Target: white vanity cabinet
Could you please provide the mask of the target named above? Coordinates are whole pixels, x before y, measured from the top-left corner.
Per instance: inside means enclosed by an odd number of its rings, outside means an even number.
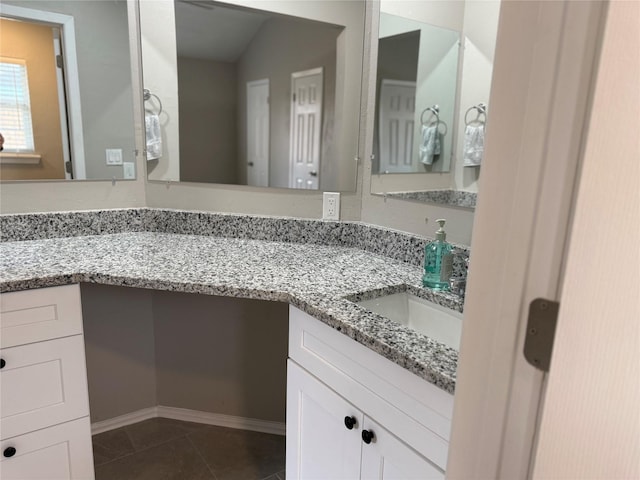
[[[403,479],[444,479],[453,406],[453,396],[429,383],[295,308],[290,308],[290,335],[287,388],[287,479]]]
[[[0,453],[0,470],[4,479],[94,479],[86,370],[79,285],[66,286],[0,294]]]

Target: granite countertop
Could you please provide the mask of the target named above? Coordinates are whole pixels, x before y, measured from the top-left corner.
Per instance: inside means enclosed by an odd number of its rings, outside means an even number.
[[[153,232],[125,232],[119,233],[5,242],[0,243],[0,292],[6,292],[83,282],[287,302],[306,312],[417,375],[450,393],[454,393],[458,352],[425,336],[368,311],[345,298],[373,298],[382,294],[409,291],[436,303],[458,311],[462,309],[461,299],[457,296],[421,288],[421,267],[357,248],[199,235]]]

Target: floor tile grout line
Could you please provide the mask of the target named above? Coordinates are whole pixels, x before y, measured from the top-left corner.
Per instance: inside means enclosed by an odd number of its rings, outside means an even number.
[[[141,453],[153,448],[166,444],[184,437],[187,437],[188,433],[184,434],[176,437],[174,437],[162,442],[148,446],[139,450],[135,450],[136,446],[132,444],[134,451],[102,463],[98,465],[94,465],[94,467],[101,466],[108,464],[121,459],[130,457],[139,453]],[[126,434],[131,442],[131,439],[125,429]],[[126,426],[121,428],[126,429]]]
[[[194,449],[198,455],[200,457],[215,480],[219,479],[218,478],[214,472],[212,468],[206,460],[198,448],[190,437],[188,433],[185,437]]]

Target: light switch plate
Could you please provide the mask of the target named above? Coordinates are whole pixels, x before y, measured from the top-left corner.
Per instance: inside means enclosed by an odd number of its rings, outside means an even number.
[[[116,165],[123,165],[123,158],[122,149],[106,149],[106,164],[111,166]]]

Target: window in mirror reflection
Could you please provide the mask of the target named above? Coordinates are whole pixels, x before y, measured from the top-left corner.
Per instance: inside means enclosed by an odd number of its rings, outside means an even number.
[[[3,59],[0,74],[1,111],[0,130],[5,139],[4,150],[0,156],[0,176],[1,180],[110,179],[123,179],[126,166],[129,172],[135,172],[135,146],[133,132],[133,109],[128,36],[127,5],[125,0],[60,1],[54,0],[3,0],[0,21],[0,55]]]

